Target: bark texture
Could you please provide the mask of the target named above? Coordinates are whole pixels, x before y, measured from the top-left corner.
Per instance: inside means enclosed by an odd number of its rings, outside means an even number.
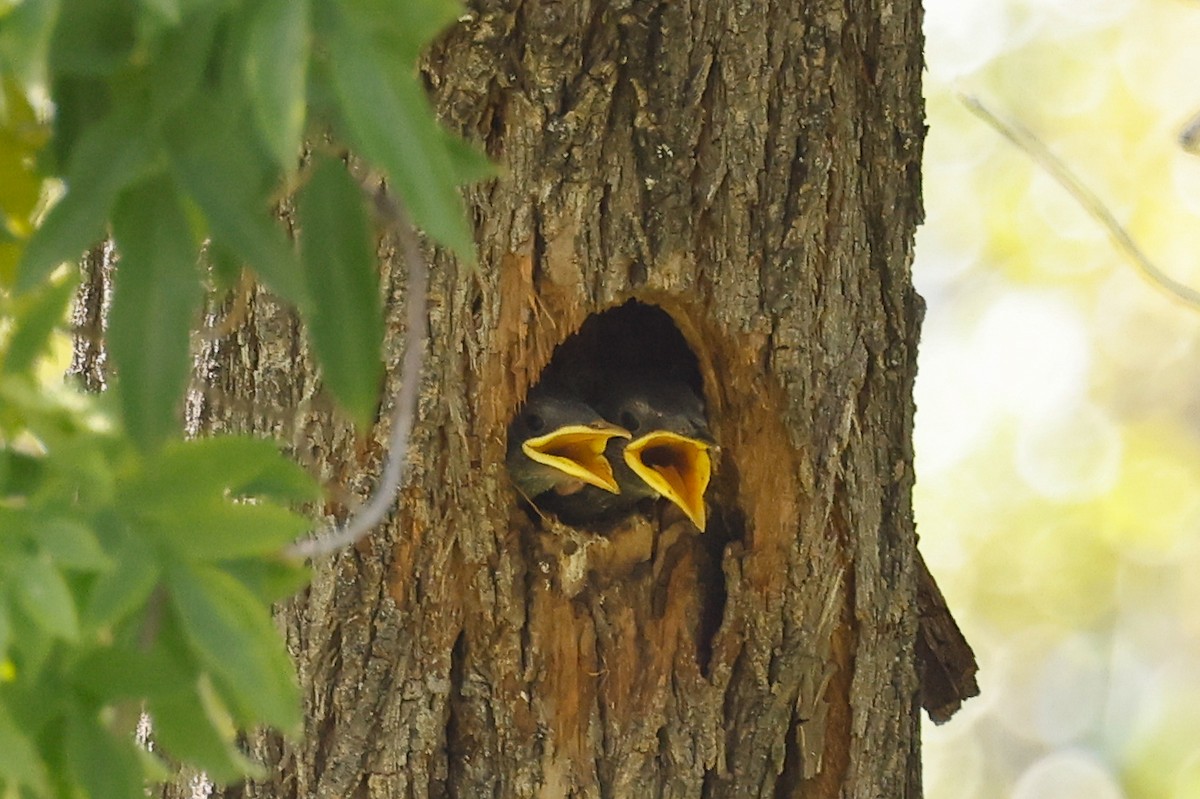
[[[628,0],[621,2],[481,0],[429,55],[426,78],[445,120],[482,144],[505,167],[503,177],[468,193],[481,258],[478,275],[435,253],[421,416],[401,503],[388,524],[355,548],[319,565],[311,590],[281,611],[308,705],[305,737],[291,745],[263,735],[252,746],[276,771],[268,781],[226,789],[226,795],[281,797],[920,797],[915,536],[910,505],[912,393],[921,302],[909,282],[923,132],[920,9],[916,0],[779,2]],[[525,512],[504,473],[505,431],[509,418],[558,346],[592,315],[634,299],[649,306],[623,320],[629,340],[652,339],[668,317],[694,356],[721,454],[709,496],[713,524],[700,536],[666,518],[634,519],[603,535],[563,527]],[[328,415],[296,322],[267,298],[258,297],[241,331],[208,352],[205,378],[215,387],[200,419],[207,428],[253,427],[284,436],[327,482],[365,496],[384,457],[385,423],[360,439]],[[383,265],[391,320],[401,319],[404,291],[389,255]],[[393,321],[389,365],[398,364],[403,334]],[[287,408],[284,420],[245,410]]]

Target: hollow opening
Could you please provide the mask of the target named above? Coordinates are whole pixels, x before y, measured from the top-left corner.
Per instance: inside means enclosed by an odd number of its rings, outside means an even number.
[[[716,453],[709,428],[699,361],[670,315],[658,306],[632,300],[586,318],[578,330],[558,345],[509,424],[507,464],[513,483],[535,512],[548,512],[570,526],[593,527],[626,518],[659,496],[675,503],[701,528],[705,523],[703,494],[711,476],[710,460]]]
[[[577,332],[566,339],[557,347],[538,382],[550,379],[563,384],[589,386],[599,379],[617,379],[639,375],[656,375],[663,379],[682,381],[698,396],[703,398],[702,380],[697,359],[670,315],[657,306],[631,299],[622,305],[589,316]]]
[[[696,659],[703,673],[710,667],[713,640],[724,614],[726,595],[722,562],[726,544],[741,531],[729,529],[734,516],[722,509],[722,498],[716,495],[719,458],[699,359],[671,315],[654,304],[634,300],[592,315],[554,349],[548,364],[530,387],[526,403],[512,417],[508,431],[508,469],[535,530],[545,530],[537,520],[549,516],[588,535],[599,534],[608,544],[591,564],[596,574],[636,574],[646,580],[658,615],[670,605],[681,609],[698,600],[700,613],[695,632]],[[625,520],[638,516],[653,523],[655,540],[645,555],[638,555],[644,523],[625,525]],[[528,448],[558,447],[557,473],[544,469],[547,459],[528,458]],[[698,596],[668,603],[668,586],[692,585]],[[670,573],[682,564],[695,573],[692,580],[674,581]],[[623,572],[634,557],[649,557],[644,570]],[[698,530],[679,538],[680,524],[689,520]],[[590,459],[578,455],[587,445],[595,446]],[[602,471],[591,464],[600,458],[612,468]]]

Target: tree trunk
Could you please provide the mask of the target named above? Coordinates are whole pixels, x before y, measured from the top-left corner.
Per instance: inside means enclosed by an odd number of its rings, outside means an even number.
[[[919,797],[920,783],[911,433],[916,349],[921,304],[910,281],[922,138],[920,9],[918,2],[526,2],[483,0],[429,54],[426,77],[445,120],[485,146],[505,172],[468,194],[481,259],[478,275],[435,253],[421,414],[400,503],[389,521],[356,548],[319,564],[310,591],[280,610],[308,704],[304,739],[286,745],[264,735],[252,743],[274,775],[225,793],[280,797]],[[713,521],[703,535],[639,517],[603,534],[567,528],[523,510],[503,467],[507,422],[558,346],[596,313],[639,301],[605,317],[593,337],[670,339],[676,327],[700,376],[720,454],[709,499]],[[254,427],[282,435],[327,481],[363,497],[385,458],[386,422],[363,439],[329,418],[294,318],[259,295],[241,332],[208,352],[206,375],[214,387],[200,419],[207,428]],[[388,255],[383,266],[390,320],[389,366],[399,364],[404,272]],[[294,425],[245,408],[297,408]]]

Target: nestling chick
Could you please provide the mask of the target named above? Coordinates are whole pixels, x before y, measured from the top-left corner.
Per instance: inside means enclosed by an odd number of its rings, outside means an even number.
[[[541,508],[547,500],[553,505],[553,498],[574,495],[585,489],[611,495],[619,494],[619,486],[605,452],[610,440],[630,438],[628,431],[606,421],[593,409],[581,400],[553,387],[538,387],[531,392],[526,402],[509,426],[506,465],[514,484],[525,497]]]

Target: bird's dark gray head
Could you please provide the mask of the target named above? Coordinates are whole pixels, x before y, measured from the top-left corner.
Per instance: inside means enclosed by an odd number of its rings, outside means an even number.
[[[619,490],[604,452],[609,440],[615,437],[629,438],[628,432],[604,420],[598,412],[578,398],[565,393],[540,388],[533,390],[509,426],[506,464],[514,483],[525,496],[531,499],[550,490],[570,494],[588,484],[613,493]]]
[[[528,440],[569,425],[587,424],[602,421],[601,414],[578,398],[542,389],[534,389],[512,421],[509,428],[508,446],[510,451]]]
[[[596,400],[597,408],[605,418],[625,428],[635,437],[654,430],[664,430],[711,444],[713,440],[708,425],[703,401],[687,384],[680,381],[669,381],[649,377],[645,379],[622,381]]]
[[[629,430],[633,439],[620,451],[624,467],[615,467],[624,494],[639,493],[662,496],[683,510],[699,529],[704,530],[706,519],[704,495],[710,479],[712,465],[711,452],[715,444],[709,429],[702,400],[685,382],[668,380],[652,375],[616,382],[596,399],[597,407],[606,418]],[[631,474],[636,482],[636,489],[626,477]]]

